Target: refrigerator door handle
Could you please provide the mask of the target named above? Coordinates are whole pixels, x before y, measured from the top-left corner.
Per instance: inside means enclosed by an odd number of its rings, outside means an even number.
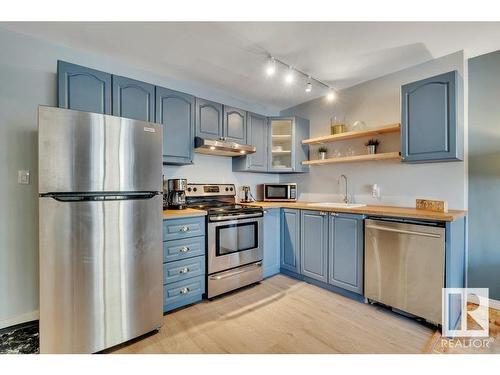
[[[40,197],[46,197],[51,198],[60,202],[73,202],[96,201],[108,201],[129,200],[150,199],[159,194],[158,192],[150,192],[146,193],[141,193],[119,194],[112,194],[114,193],[106,194],[78,194],[44,194]]]

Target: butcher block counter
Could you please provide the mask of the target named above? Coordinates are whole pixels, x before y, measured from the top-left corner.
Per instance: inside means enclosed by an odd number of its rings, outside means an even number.
[[[370,205],[354,208],[347,208],[316,206],[311,202],[300,201],[294,202],[264,202],[259,201],[250,203],[243,203],[241,204],[259,206],[263,208],[290,208],[331,212],[361,214],[375,216],[393,217],[417,219],[430,220],[436,221],[451,222],[466,216],[467,211],[457,210],[449,210],[445,213],[430,211],[407,207],[389,206],[382,206]]]
[[[164,220],[169,219],[183,218],[190,217],[205,216],[207,215],[207,211],[197,209],[185,208],[187,209],[179,210],[173,210],[171,209],[163,210],[163,216]]]

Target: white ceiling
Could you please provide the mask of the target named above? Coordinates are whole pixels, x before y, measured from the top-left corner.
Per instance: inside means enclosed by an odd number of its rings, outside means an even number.
[[[216,88],[236,97],[282,109],[304,102],[324,94],[324,89],[316,85],[311,94],[304,93],[305,81],[299,80],[291,87],[285,87],[281,73],[270,79],[263,74],[266,56],[270,54],[340,89],[464,49],[469,57],[500,49],[500,23],[395,23],[381,22],[361,23],[260,22],[234,23],[208,22],[120,23],[51,23],[1,23],[2,27],[76,49],[109,55],[159,74],[195,82]]]

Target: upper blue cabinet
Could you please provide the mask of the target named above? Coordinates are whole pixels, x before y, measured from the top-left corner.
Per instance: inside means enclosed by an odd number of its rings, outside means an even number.
[[[217,139],[223,136],[223,108],[222,104],[199,98],[196,98],[196,111],[195,115],[196,127],[196,136],[204,138]]]
[[[309,147],[301,143],[303,139],[309,138],[309,120],[304,119],[296,116],[291,117],[274,117],[269,119],[268,134],[268,171],[279,173],[302,172],[308,172],[310,167],[302,165],[302,161],[309,160]]]
[[[147,83],[120,76],[113,75],[112,79],[113,83],[113,89],[112,93],[113,97],[113,115],[123,117],[146,121],[155,122],[155,109],[155,86]]]
[[[174,164],[179,165],[188,164],[192,164],[193,143],[195,119],[195,98],[190,95],[160,87],[156,87],[156,122],[163,124],[163,162],[166,164]]]
[[[457,71],[453,71],[405,85],[401,88],[402,111],[401,128],[401,153],[403,162],[418,163],[463,160],[463,126],[461,126],[462,116],[462,104],[461,84]]]
[[[111,74],[106,73],[96,70],[62,61],[58,61],[57,71],[58,77],[58,106],[64,108],[97,113],[112,114],[111,96],[112,84]]]
[[[226,140],[231,141],[242,144],[247,144],[247,124],[246,111],[232,107],[226,106],[224,104],[223,109],[224,116],[223,119],[223,136]]]
[[[249,112],[247,114],[247,143],[256,147],[256,152],[245,156],[237,157],[233,158],[233,171],[265,172],[267,171],[268,165],[268,151],[267,147],[268,141],[267,118],[263,116]]]

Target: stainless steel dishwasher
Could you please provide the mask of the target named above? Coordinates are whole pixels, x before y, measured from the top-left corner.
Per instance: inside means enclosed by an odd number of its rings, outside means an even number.
[[[365,219],[365,296],[370,300],[376,301],[408,313],[421,317],[434,324],[441,324],[441,296],[444,285],[445,245],[445,229],[444,224],[411,220],[377,219]]]

